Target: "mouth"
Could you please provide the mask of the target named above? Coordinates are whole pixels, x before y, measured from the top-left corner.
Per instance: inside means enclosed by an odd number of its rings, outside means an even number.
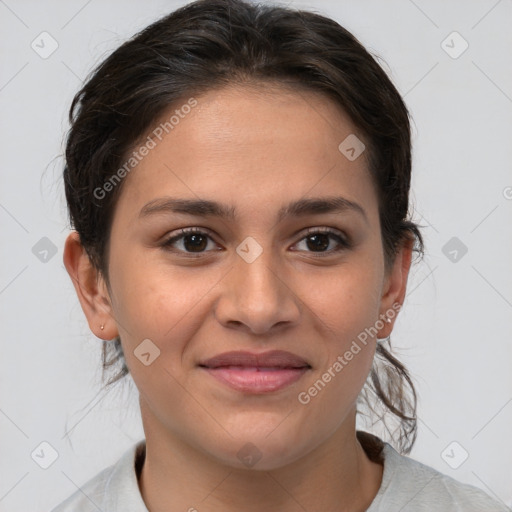
[[[273,351],[257,354],[239,351],[220,354],[198,365],[210,375],[227,386],[240,392],[252,394],[260,394],[278,391],[287,387],[298,381],[311,367],[305,360],[294,354],[283,351]]]

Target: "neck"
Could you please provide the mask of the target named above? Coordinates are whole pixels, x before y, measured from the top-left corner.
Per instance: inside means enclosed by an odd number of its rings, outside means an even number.
[[[225,464],[196,449],[170,433],[152,417],[145,414],[141,403],[146,441],[146,454],[139,480],[140,491],[147,507],[152,512],[194,511],[225,512],[243,510],[249,512],[263,510],[285,512],[310,510],[365,511],[370,505],[378,491],[382,480],[383,465],[371,461],[357,438],[355,428],[355,410],[333,435],[321,445],[294,462],[272,470],[238,469]]]

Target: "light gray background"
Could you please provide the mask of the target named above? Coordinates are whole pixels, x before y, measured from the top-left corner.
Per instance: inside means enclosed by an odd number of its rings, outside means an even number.
[[[414,151],[413,190],[414,219],[424,225],[427,253],[424,261],[415,265],[410,276],[409,293],[392,336],[397,355],[411,370],[419,395],[419,437],[410,456],[462,481],[474,484],[512,506],[512,369],[512,239],[511,235],[512,205],[511,141],[512,129],[512,1],[506,0],[450,1],[313,1],[288,4],[317,10],[336,19],[385,60],[384,66],[407,102],[413,118]],[[1,73],[0,78],[1,135],[0,218],[2,239],[0,266],[1,364],[0,443],[0,511],[49,510],[103,468],[113,463],[130,445],[143,437],[135,387],[126,385],[94,401],[100,386],[100,341],[90,333],[62,262],[63,243],[68,231],[61,177],[63,137],[67,128],[67,112],[73,96],[91,68],[133,33],[186,1],[28,1],[0,0]],[[45,440],[57,450],[59,457],[46,471],[34,462],[30,454]],[[43,30],[49,32],[60,46],[45,60],[30,47]],[[447,55],[441,43],[456,30],[470,45],[457,59]],[[31,250],[42,237],[48,237],[56,247],[56,254],[43,263]],[[444,245],[456,236],[469,250],[454,263],[443,252]],[[464,449],[470,457],[454,470],[444,460],[460,461]],[[452,37],[445,42],[457,53],[464,43]],[[442,453],[454,441],[460,444],[450,451],[444,459]]]

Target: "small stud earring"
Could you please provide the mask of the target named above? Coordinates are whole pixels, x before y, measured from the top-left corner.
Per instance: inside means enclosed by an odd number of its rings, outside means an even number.
[[[385,342],[389,342],[390,338],[390,335],[389,335],[385,338],[377,338],[377,343],[381,343],[381,344]],[[385,323],[391,323],[391,319],[387,317],[386,317],[385,321],[387,322]]]
[[[104,326],[103,323],[100,327],[101,330],[104,330]]]

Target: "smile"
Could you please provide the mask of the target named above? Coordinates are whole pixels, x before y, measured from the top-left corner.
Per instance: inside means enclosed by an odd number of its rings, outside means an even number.
[[[257,354],[246,352],[230,352],[221,354],[210,359],[199,365],[213,377],[231,388],[243,393],[256,394],[268,393],[278,391],[287,387],[298,381],[311,367],[304,359],[294,354],[283,351],[273,351]]]

